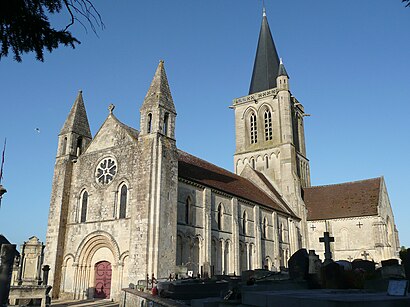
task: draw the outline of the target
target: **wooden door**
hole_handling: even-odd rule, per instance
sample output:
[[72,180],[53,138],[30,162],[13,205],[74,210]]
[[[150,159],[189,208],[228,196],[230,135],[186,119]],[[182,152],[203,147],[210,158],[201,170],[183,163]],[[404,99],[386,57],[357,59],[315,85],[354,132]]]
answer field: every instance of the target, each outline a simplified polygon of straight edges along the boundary
[[97,298],[110,298],[111,282],[111,278],[112,274],[111,265],[109,262],[105,261],[100,261],[102,262],[98,262],[95,266],[95,290],[94,297]]

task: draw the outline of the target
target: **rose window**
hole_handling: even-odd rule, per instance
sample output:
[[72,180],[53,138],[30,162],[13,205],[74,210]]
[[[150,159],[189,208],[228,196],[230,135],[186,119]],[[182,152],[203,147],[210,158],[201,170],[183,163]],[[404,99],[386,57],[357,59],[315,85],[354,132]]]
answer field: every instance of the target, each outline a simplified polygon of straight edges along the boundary
[[113,179],[116,174],[117,170],[117,165],[116,161],[112,158],[106,158],[104,159],[98,163],[96,170],[96,179],[98,183],[105,185],[105,184],[109,184]]

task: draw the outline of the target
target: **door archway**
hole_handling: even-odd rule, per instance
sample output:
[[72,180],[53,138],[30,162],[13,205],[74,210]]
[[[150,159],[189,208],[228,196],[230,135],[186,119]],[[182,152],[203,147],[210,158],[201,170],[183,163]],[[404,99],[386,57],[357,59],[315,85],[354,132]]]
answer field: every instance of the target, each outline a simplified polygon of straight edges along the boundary
[[112,271],[110,262],[106,261],[101,261],[95,264],[95,285],[94,298],[110,298],[111,287],[111,283]]

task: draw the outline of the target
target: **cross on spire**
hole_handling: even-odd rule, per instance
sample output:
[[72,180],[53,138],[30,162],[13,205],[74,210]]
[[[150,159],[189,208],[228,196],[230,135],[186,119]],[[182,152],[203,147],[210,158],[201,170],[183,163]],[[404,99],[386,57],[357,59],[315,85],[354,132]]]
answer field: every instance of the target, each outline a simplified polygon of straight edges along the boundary
[[324,243],[325,251],[324,255],[325,257],[325,263],[328,263],[332,261],[332,254],[330,250],[330,243],[335,241],[333,236],[332,238],[329,234],[329,232],[324,232],[324,236],[319,238],[319,242],[320,242]]

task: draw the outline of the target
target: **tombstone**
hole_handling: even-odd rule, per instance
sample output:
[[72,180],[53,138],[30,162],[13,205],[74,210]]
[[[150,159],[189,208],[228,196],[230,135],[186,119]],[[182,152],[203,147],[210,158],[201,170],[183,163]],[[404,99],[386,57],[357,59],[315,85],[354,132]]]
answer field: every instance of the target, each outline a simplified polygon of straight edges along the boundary
[[336,262],[336,263],[343,267],[345,271],[350,271],[354,268],[352,268],[352,263],[350,261],[344,260],[339,260],[337,261]]
[[41,272],[44,254],[44,244],[42,244],[36,236],[31,236],[29,240],[21,245],[21,253],[20,260],[18,277],[18,281],[19,285],[33,286],[42,284]]
[[402,259],[402,265],[404,268],[406,276],[407,279],[410,280],[410,248],[408,248],[406,253],[404,259]]
[[308,280],[308,284],[309,288],[314,289],[320,288],[321,284],[321,271],[322,263],[318,255],[316,255],[314,250],[309,250],[309,263],[308,276],[309,276]]
[[329,236],[329,232],[324,232],[324,236],[319,238],[319,242],[324,243],[325,252],[324,255],[325,257],[324,264],[327,264],[333,261],[332,259],[332,255],[330,247],[330,243],[335,241],[334,240],[334,237]]
[[308,276],[309,270],[309,256],[306,250],[307,249],[300,249],[294,253],[290,258],[288,262],[289,274],[290,279],[295,280],[306,280]]
[[399,264],[399,260],[397,259],[389,259],[387,260],[382,260],[381,263],[382,267],[391,266],[398,266]]
[[7,306],[9,296],[13,265],[16,254],[16,244],[2,244],[0,251],[0,306]]
[[363,270],[368,274],[375,272],[375,262],[367,260],[357,259],[356,259],[352,262],[352,266],[353,270],[359,269]]
[[322,267],[321,272],[322,287],[324,288],[331,289],[343,289],[348,288],[344,278],[344,268],[335,262],[329,262]]

